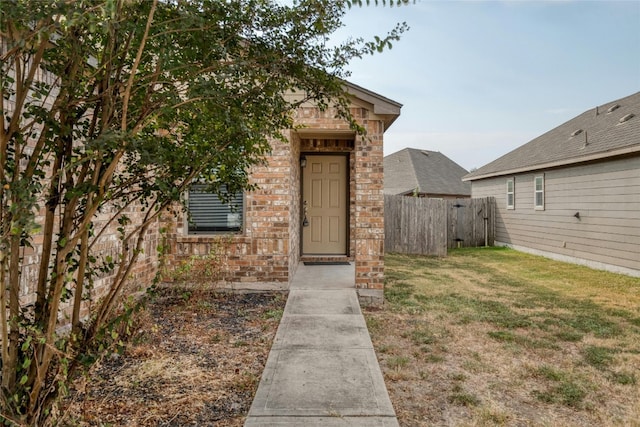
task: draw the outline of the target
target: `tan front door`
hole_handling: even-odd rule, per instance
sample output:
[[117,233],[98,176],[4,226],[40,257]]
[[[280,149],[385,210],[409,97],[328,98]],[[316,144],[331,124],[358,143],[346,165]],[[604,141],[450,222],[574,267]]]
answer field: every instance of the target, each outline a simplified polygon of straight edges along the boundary
[[347,156],[311,155],[307,157],[307,164],[303,171],[303,213],[306,217],[308,225],[303,226],[303,254],[310,255],[345,255],[347,250]]

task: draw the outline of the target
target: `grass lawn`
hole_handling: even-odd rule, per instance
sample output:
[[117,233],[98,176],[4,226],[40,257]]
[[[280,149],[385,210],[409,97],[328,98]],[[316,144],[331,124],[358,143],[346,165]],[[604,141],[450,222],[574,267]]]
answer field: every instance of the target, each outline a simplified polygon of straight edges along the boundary
[[394,406],[402,426],[450,425],[601,426],[640,426],[640,279],[593,270],[501,248],[452,250],[447,258],[437,258],[391,254],[386,256],[386,304],[384,309],[366,309],[367,322]]

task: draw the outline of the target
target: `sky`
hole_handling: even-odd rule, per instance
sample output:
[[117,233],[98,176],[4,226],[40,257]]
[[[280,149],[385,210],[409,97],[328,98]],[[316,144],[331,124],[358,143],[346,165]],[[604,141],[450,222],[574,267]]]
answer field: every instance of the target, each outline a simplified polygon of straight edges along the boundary
[[616,1],[557,0],[551,1],[417,1],[413,4],[399,7],[380,6],[355,7],[344,16],[345,27],[335,34],[337,39],[362,36],[366,39],[385,34],[398,22],[406,22],[411,28],[390,50],[352,62],[348,68],[352,73],[348,81],[403,104],[401,115],[385,133],[385,156],[407,147],[439,151],[468,170],[480,167],[587,110],[640,91],[640,0]]

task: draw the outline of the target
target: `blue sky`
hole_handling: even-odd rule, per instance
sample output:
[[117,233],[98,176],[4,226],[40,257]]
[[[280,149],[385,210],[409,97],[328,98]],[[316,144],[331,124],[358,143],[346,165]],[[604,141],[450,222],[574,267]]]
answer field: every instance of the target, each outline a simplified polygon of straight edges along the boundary
[[640,91],[640,0],[624,1],[418,1],[413,5],[399,7],[364,7],[351,9],[345,18],[345,27],[335,36],[339,39],[347,37],[382,35],[397,22],[406,21],[411,28],[390,51],[352,62],[350,81],[403,104],[401,116],[385,134],[385,155],[407,147],[440,151],[467,169],[480,167],[590,108]]

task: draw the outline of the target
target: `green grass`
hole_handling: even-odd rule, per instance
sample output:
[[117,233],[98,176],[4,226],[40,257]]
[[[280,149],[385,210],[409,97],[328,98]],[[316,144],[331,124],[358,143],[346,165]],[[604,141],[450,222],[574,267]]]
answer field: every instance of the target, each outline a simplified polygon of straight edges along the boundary
[[578,407],[583,401],[586,395],[586,391],[579,384],[569,381],[565,381],[544,391],[535,390],[533,393],[536,398],[541,401],[547,403],[560,403],[567,406],[574,407]]
[[633,372],[613,372],[610,376],[610,380],[615,383],[623,385],[629,385],[633,386],[637,384],[636,374]]
[[513,343],[526,348],[535,349],[542,349],[546,348],[557,349],[558,345],[551,341],[536,339],[509,331],[499,330],[501,331],[491,331],[487,333],[493,339],[507,343]]
[[387,361],[387,365],[392,369],[400,369],[406,367],[410,361],[408,357],[402,356],[391,356]]
[[428,328],[424,327],[419,327],[410,331],[408,335],[414,344],[419,345],[430,345],[436,343],[436,338],[432,332]]
[[542,377],[548,380],[560,382],[561,381],[566,381],[568,377],[567,373],[555,368],[555,367],[548,365],[542,365],[536,369],[534,373],[538,376]]
[[404,282],[395,282],[393,286],[387,287],[385,290],[385,296],[386,300],[394,304],[401,305],[406,305],[411,299],[414,293],[414,287]]
[[275,309],[273,310],[269,310],[264,313],[264,318],[267,319],[271,319],[279,321],[282,317],[284,309]]
[[589,346],[584,349],[583,354],[584,360],[590,365],[600,370],[603,370],[608,367],[613,363],[613,351],[608,348],[596,346]]
[[587,394],[586,387],[573,377],[575,376],[569,372],[559,369],[553,366],[544,364],[535,369],[533,375],[547,381],[552,384],[544,390],[534,390],[532,394],[541,402],[550,403],[558,403],[572,407],[579,407],[582,403]]
[[581,341],[584,335],[581,333],[568,330],[562,330],[554,334],[555,337],[561,341],[570,342],[577,342]]
[[449,403],[461,406],[478,406],[481,402],[479,398],[473,394],[465,391],[461,384],[455,384],[453,388],[452,392],[448,397]]

